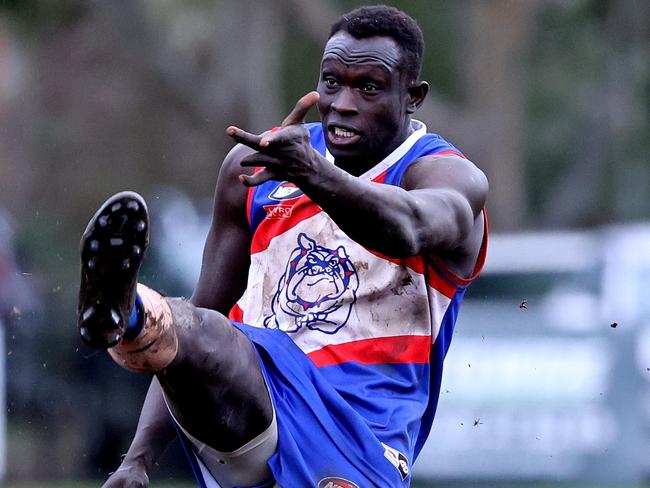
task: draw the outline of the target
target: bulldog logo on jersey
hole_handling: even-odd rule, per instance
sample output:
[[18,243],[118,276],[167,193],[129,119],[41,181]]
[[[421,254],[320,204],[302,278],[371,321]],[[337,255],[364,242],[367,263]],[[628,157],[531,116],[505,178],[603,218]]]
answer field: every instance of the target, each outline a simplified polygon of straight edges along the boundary
[[295,333],[304,327],[330,334],[334,334],[347,323],[352,307],[356,300],[356,295],[359,285],[357,272],[344,247],[340,246],[336,249],[329,249],[319,245],[302,232],[297,239],[298,246],[292,251],[284,272],[279,281],[272,303],[272,314],[264,318],[264,325],[269,328],[278,328],[289,333]]
[[287,200],[297,198],[304,194],[294,183],[286,182],[286,181],[281,183],[269,194],[269,198],[276,200]]

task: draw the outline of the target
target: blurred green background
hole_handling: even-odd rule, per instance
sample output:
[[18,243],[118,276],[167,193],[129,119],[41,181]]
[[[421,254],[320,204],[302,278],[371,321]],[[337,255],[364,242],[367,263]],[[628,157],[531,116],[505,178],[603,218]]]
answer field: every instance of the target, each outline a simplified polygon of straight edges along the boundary
[[[179,193],[204,212],[209,207],[221,160],[232,146],[223,129],[233,123],[256,132],[277,124],[299,96],[315,87],[321,51],[331,23],[342,13],[362,3],[338,0],[94,0],[0,0],[0,319],[5,335],[7,436],[5,477],[7,484],[89,479],[94,486],[115,469],[131,438],[149,378],[124,373],[105,356],[83,347],[74,330],[78,284],[78,240],[88,218],[110,193],[129,188],[143,193],[155,211]],[[641,0],[406,0],[389,2],[409,12],[420,22],[427,42],[422,77],[431,83],[433,93],[417,117],[458,146],[487,173],[491,183],[489,207],[492,231],[579,229],[650,221],[650,2]],[[176,266],[162,267],[165,254],[155,238],[143,280],[169,293],[188,296],[192,290],[189,281],[180,279],[185,251],[179,246]],[[170,452],[153,480],[189,480],[189,473],[177,449]],[[504,480],[486,486],[509,486]]]

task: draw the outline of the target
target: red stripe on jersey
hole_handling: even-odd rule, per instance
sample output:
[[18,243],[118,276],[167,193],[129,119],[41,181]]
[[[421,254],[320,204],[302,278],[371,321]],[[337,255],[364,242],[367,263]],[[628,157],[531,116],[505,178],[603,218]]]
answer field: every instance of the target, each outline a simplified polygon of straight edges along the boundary
[[436,265],[445,276],[447,276],[447,279],[461,286],[466,286],[474,280],[479,274],[483,268],[487,257],[488,237],[488,223],[487,212],[485,208],[481,211],[483,212],[484,230],[482,243],[473,272],[469,278],[462,278],[453,273],[439,257],[435,256],[432,259]]
[[381,173],[379,175],[372,179],[373,182],[383,184],[388,173],[388,168]]
[[249,226],[250,225],[252,225],[252,204],[254,191],[255,187],[250,187],[248,191],[246,205],[246,214]]
[[317,367],[322,367],[340,364],[353,361],[364,364],[410,363],[423,364],[429,363],[429,359],[431,344],[431,336],[413,335],[386,337],[368,339],[326,346],[307,355]]
[[243,323],[243,316],[244,312],[243,311],[239,306],[238,304],[235,304],[230,311],[228,315],[229,320],[238,322]]
[[[246,209],[246,213],[249,225],[252,225],[252,206],[254,194],[256,187],[250,187],[247,194]],[[254,174],[264,169],[263,167],[255,167],[252,174]]]
[[295,226],[301,222],[317,214],[323,210],[320,207],[312,202],[309,198],[303,195],[292,205],[291,218],[273,218],[275,219],[264,218],[258,226],[253,237],[251,245],[251,254],[263,251],[268,248],[270,242],[273,238],[282,234]]
[[468,159],[463,154],[457,151],[453,150],[446,150],[438,152],[432,154],[435,155],[455,155],[460,157],[464,159]]

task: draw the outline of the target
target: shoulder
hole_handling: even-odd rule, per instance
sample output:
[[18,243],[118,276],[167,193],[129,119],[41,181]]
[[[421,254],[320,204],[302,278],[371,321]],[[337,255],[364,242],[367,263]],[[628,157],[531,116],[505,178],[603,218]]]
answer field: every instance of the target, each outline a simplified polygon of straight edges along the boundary
[[217,206],[222,207],[231,211],[239,211],[245,207],[248,193],[248,188],[243,185],[239,180],[239,176],[243,174],[252,174],[255,168],[242,167],[240,164],[243,158],[255,151],[241,144],[237,144],[225,157],[220,168],[215,193],[215,211],[217,211]]
[[229,152],[224,159],[219,174],[219,179],[225,178],[230,179],[238,179],[239,175],[244,174],[248,174],[253,172],[253,168],[245,168],[240,165],[243,158],[255,152],[254,150],[242,144],[236,144]]

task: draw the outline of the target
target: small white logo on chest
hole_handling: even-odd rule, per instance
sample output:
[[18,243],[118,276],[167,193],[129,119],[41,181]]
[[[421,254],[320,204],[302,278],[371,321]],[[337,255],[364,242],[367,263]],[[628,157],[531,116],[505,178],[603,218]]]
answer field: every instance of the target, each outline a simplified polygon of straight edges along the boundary
[[282,182],[269,194],[269,198],[276,200],[287,200],[296,198],[304,194],[295,184],[288,182]]

